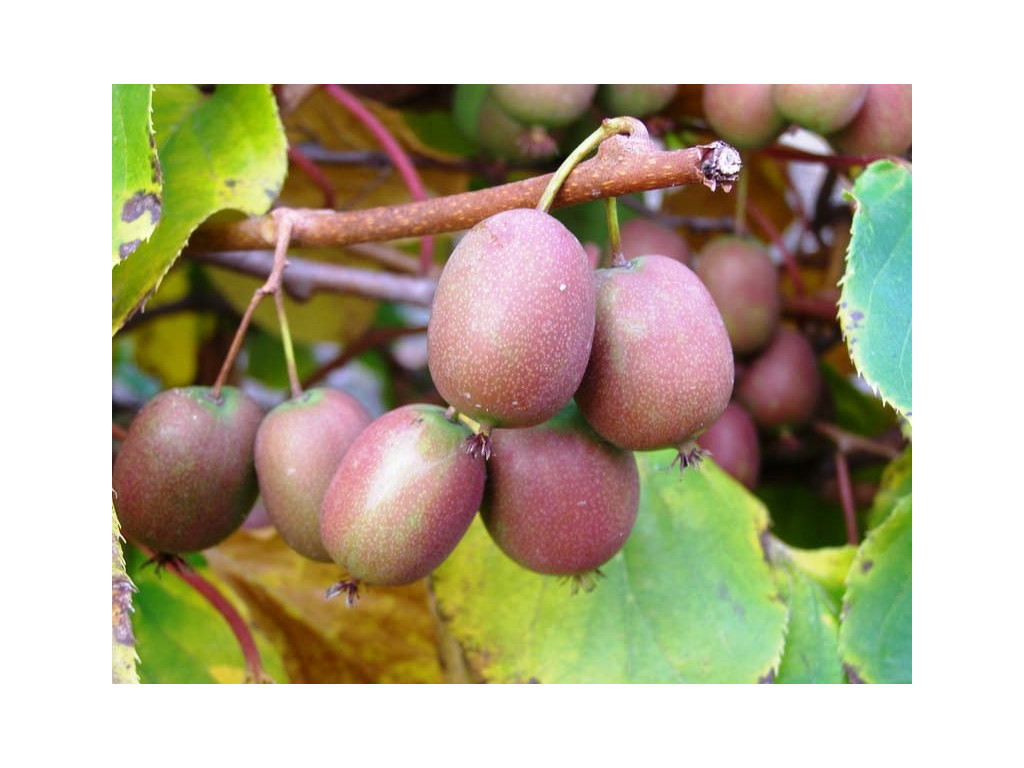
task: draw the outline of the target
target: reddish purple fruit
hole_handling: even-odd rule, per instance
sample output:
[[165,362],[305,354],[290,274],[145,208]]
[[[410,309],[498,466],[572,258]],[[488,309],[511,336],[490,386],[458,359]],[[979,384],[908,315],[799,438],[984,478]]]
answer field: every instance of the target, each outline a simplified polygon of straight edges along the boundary
[[432,379],[442,397],[458,411],[487,426],[530,426],[548,420],[568,403],[582,378],[589,359],[595,322],[595,291],[593,273],[588,256],[577,238],[551,215],[532,209],[513,209],[490,217],[473,227],[455,248],[439,279],[428,328],[428,364]]
[[785,120],[776,110],[772,97],[772,86],[768,84],[707,84],[703,90],[703,105],[706,119],[716,134],[721,138],[739,149],[748,150],[758,149],[772,143],[781,133],[785,127]]
[[113,482],[115,506],[124,536],[159,553],[181,554],[213,547],[240,527],[253,505],[258,493],[254,462],[254,440],[264,413],[250,397],[234,387],[222,387],[218,398],[210,388],[197,386],[165,390],[148,402],[134,419],[114,463]]
[[678,84],[639,84],[635,85],[619,84],[605,84],[600,86],[597,97],[608,117],[629,116],[640,118],[659,112],[672,102],[678,90]]
[[819,399],[822,381],[814,351],[806,337],[797,330],[784,326],[779,328],[771,342],[750,364],[737,385],[737,400],[746,407],[757,424],[764,429],[793,428],[807,423],[815,412]]
[[838,131],[850,123],[863,105],[867,92],[867,86],[862,84],[778,84],[771,87],[775,108],[786,119],[822,135]]
[[729,401],[733,386],[734,362],[728,334],[719,312],[706,288],[689,268],[670,258],[656,255],[637,258],[625,266],[597,270],[598,312],[590,364],[575,398],[584,417],[602,437],[620,447],[636,451],[672,447],[691,449],[690,441],[717,420]]
[[255,461],[261,496],[268,516],[287,545],[312,561],[330,562],[331,558],[322,542],[320,534],[320,514],[325,492],[343,457],[356,438],[373,419],[364,407],[351,396],[338,390],[320,388],[308,390],[298,397],[280,404],[265,417],[256,436]]
[[485,461],[466,452],[465,443],[471,432],[465,427],[448,419],[441,407],[423,404],[402,406],[376,419],[358,436],[341,463],[326,492],[321,515],[322,542],[333,560],[354,580],[364,584],[396,586],[411,583],[425,577],[444,561],[463,537],[480,505],[486,476]]
[[774,334],[779,322],[782,303],[777,269],[767,249],[756,241],[730,236],[724,236],[711,241],[702,251],[696,261],[695,271],[707,288],[722,315],[734,351],[738,356],[753,353],[765,346]]
[[675,231],[649,219],[638,217],[630,220],[620,226],[620,241],[624,257],[629,260],[648,255],[659,254],[688,265],[690,261],[690,250],[685,240]]
[[492,86],[492,92],[498,104],[513,118],[529,125],[539,125],[549,127],[560,127],[568,125],[584,114],[592,103],[597,89],[597,85],[570,84],[566,85],[542,84],[498,84]]
[[912,146],[912,86],[908,84],[879,84],[869,85],[864,104],[852,122],[841,131],[828,137],[830,142],[839,152],[850,155],[903,154]]
[[750,489],[755,488],[759,479],[761,462],[759,439],[755,423],[743,407],[735,402],[731,402],[717,421],[704,433],[698,439],[699,446],[726,472]]
[[633,454],[607,443],[588,426],[573,403],[553,419],[543,424],[525,429],[496,429],[492,434],[495,452],[489,463],[487,484],[480,514],[493,540],[513,561],[537,573],[581,577],[601,566],[622,549],[636,520],[639,497],[638,471]]

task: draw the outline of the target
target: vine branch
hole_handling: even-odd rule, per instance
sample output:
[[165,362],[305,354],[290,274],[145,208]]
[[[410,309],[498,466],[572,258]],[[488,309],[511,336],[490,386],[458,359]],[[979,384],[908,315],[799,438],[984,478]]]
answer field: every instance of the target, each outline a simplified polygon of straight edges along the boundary
[[[291,210],[292,247],[320,247],[386,241],[468,229],[480,221],[508,208],[535,208],[553,173],[485,189],[418,202],[353,211]],[[658,150],[646,135],[620,136],[613,136],[601,144],[595,157],[575,167],[552,202],[552,209],[609,197],[699,183],[714,189],[721,184],[725,189],[737,178],[740,168],[739,153],[723,143],[668,151]],[[271,215],[235,222],[203,225],[191,238],[189,252],[256,250],[273,248],[277,240],[275,218]]]

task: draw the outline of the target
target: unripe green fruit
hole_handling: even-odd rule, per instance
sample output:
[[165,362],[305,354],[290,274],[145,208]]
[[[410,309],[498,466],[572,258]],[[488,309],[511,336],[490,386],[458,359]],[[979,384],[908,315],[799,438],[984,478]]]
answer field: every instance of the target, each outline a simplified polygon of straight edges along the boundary
[[623,223],[620,228],[620,242],[624,257],[629,260],[648,255],[656,254],[666,256],[689,266],[690,251],[686,242],[677,232],[649,219],[638,217]]
[[466,439],[472,435],[463,425],[449,421],[440,407],[429,405],[407,405],[386,413],[364,429],[347,452],[327,490],[321,513],[321,537],[332,559],[354,580],[371,585],[395,586],[411,583],[426,576],[445,560],[464,535],[479,507],[486,477],[485,461],[466,452]]
[[768,84],[707,84],[703,90],[703,105],[706,118],[711,127],[720,138],[742,150],[758,149],[771,143],[777,138],[785,127],[785,120],[776,109],[772,97],[772,86]]
[[908,84],[869,84],[864,104],[851,123],[838,133],[828,136],[829,141],[838,152],[849,155],[904,154],[912,145],[912,86]]
[[633,260],[626,266],[597,270],[598,314],[590,363],[575,398],[584,417],[603,438],[631,451],[683,446],[717,420],[729,401],[733,386],[734,367],[733,354],[722,318],[705,286],[689,268],[669,258],[655,254]]
[[338,390],[320,388],[310,390],[277,406],[263,420],[257,433],[255,445],[255,463],[261,496],[269,517],[284,541],[295,551],[312,560],[329,562],[331,557],[323,545],[320,534],[320,514],[325,492],[343,457],[357,436],[373,420],[365,408],[351,396]]
[[590,353],[595,321],[595,293],[593,271],[582,245],[556,218],[534,209],[514,209],[492,216],[473,227],[455,248],[439,279],[428,328],[428,364],[432,379],[442,397],[460,412],[488,426],[529,426],[548,420],[568,403],[582,378]]
[[557,140],[542,127],[529,125],[510,116],[499,106],[492,93],[488,92],[484,95],[475,119],[473,135],[479,145],[489,155],[506,160],[527,163],[537,162],[554,156],[558,150]]
[[733,401],[728,406],[716,422],[698,438],[698,443],[721,468],[748,488],[752,489],[757,486],[760,473],[760,445],[756,426],[752,418],[741,405]]
[[252,399],[234,387],[223,387],[217,399],[209,387],[187,387],[163,391],[145,405],[131,424],[114,464],[113,483],[115,505],[124,537],[162,553],[180,554],[211,548],[239,528],[252,507],[258,493],[253,454],[255,437],[264,413]]
[[492,91],[497,102],[510,116],[529,125],[539,125],[549,127],[560,127],[568,125],[584,114],[593,101],[598,85],[577,85],[526,84],[522,85],[498,84],[492,86]]
[[722,315],[735,355],[745,355],[763,348],[775,333],[781,313],[781,296],[777,269],[768,251],[758,242],[726,235],[711,241],[702,251],[696,261],[695,271],[707,288]]
[[627,116],[641,118],[658,112],[671,103],[678,90],[678,84],[653,84],[645,85],[605,84],[600,86],[598,98],[608,117]]
[[775,107],[784,118],[812,131],[823,135],[837,131],[851,122],[863,104],[867,93],[867,86],[860,84],[778,84],[772,86],[772,94]]
[[489,462],[487,483],[480,514],[493,540],[513,561],[537,573],[559,575],[582,575],[603,565],[624,546],[637,516],[639,493],[638,471],[633,454],[606,443],[586,423],[573,403],[545,424],[523,429],[497,429],[491,434],[495,453]]
[[814,351],[806,337],[795,329],[780,327],[769,345],[746,368],[737,386],[737,399],[749,412],[757,424],[765,429],[800,427],[811,419],[819,401],[822,380]]

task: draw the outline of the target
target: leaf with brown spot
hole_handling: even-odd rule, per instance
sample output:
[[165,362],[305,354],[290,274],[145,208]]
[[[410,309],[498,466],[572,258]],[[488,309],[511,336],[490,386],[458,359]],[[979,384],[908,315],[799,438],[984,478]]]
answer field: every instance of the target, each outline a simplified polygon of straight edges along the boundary
[[326,590],[340,578],[338,567],[305,559],[287,547],[271,527],[255,531],[241,530],[217,547],[204,553],[213,571],[236,592],[252,614],[253,621],[281,653],[290,681],[297,683],[444,683],[435,636],[435,627],[424,582],[397,588],[361,588],[358,604],[347,609],[343,598],[326,599]]
[[162,191],[160,167],[155,148],[151,115],[151,101],[153,86],[149,84],[113,84],[112,90],[112,265],[116,265],[133,253],[143,241],[149,238],[161,218]]
[[[115,265],[112,275],[112,329],[114,334],[159,284],[198,225],[218,211],[234,210],[253,215],[267,212],[283,182],[286,171],[286,141],[269,85],[221,85],[209,96],[191,85],[160,85],[153,90],[153,127],[164,181],[160,223],[147,241],[141,243],[131,256]],[[140,215],[134,221],[146,221],[152,217]],[[229,186],[223,182],[228,179],[238,182]]]

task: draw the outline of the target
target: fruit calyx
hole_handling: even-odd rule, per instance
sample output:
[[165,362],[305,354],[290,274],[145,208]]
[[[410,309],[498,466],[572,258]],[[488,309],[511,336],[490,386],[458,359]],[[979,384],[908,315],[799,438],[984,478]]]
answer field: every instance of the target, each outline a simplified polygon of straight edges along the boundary
[[328,588],[326,592],[326,598],[330,599],[340,594],[345,594],[345,600],[346,608],[353,608],[358,603],[360,582],[356,579],[342,579]]

